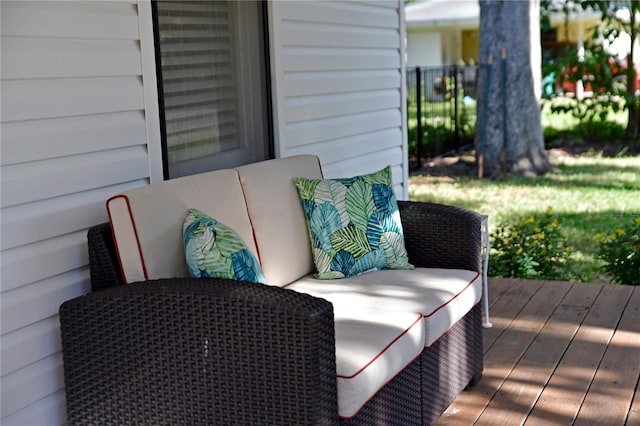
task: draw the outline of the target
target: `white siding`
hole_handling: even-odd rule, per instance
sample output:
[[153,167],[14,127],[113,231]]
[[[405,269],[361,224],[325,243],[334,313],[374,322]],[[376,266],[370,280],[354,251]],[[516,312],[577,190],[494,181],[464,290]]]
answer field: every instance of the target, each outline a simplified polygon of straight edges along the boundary
[[[0,70],[0,209],[0,267],[1,424],[6,425],[62,425],[66,420],[58,312],[61,303],[88,290],[86,228],[107,220],[103,202],[114,193],[162,179],[151,9],[149,0],[93,1],[1,1],[0,6],[1,59]],[[391,164],[398,194],[406,198],[407,166],[403,49],[404,20],[401,0],[384,1],[300,2],[269,2],[269,22],[277,155],[282,157],[303,153],[319,154],[327,177],[367,173]]]
[[397,194],[406,199],[407,167],[404,81],[404,21],[402,3],[398,1],[328,1],[316,2],[274,1],[269,4],[269,23],[271,47],[276,155],[282,157],[311,152],[320,156],[325,177],[341,177],[374,171],[391,164]]
[[58,312],[60,303],[89,290],[85,231],[90,226],[106,221],[105,199],[125,189],[162,179],[150,2],[122,1],[113,2],[25,1],[4,1],[0,2],[1,32],[1,150],[0,154],[1,206],[1,396],[2,425],[40,425],[63,424],[66,420]]

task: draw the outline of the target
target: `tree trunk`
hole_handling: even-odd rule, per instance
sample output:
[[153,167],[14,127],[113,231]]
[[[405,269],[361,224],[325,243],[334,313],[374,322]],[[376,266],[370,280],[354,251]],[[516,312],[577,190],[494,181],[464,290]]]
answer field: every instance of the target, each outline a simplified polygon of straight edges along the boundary
[[501,172],[532,176],[542,175],[551,169],[544,147],[540,113],[541,77],[541,54],[539,21],[540,7],[539,0],[520,1],[504,0],[480,0],[480,32],[479,51],[481,66],[478,76],[476,136],[475,142],[480,176],[495,177]]
[[[633,9],[630,13],[630,23],[629,27],[630,31],[630,50],[627,59],[627,70],[626,74],[627,78],[627,94],[632,98],[634,97],[636,90],[636,76],[633,58],[634,58],[635,45],[637,36],[636,25],[636,15]],[[637,146],[638,137],[640,133],[640,110],[636,99],[628,104],[628,123],[625,134],[627,138],[633,141],[633,148],[636,150]]]
[[[637,145],[640,134],[640,110],[635,102],[633,102],[628,105],[628,122],[627,127],[625,133],[626,138],[631,141],[634,152],[637,148]],[[635,84],[635,80],[633,83]]]

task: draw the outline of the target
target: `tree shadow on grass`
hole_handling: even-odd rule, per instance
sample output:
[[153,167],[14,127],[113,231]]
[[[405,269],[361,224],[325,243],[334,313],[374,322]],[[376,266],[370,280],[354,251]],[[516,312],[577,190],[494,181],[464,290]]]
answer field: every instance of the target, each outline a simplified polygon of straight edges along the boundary
[[613,163],[604,164],[600,163],[588,164],[581,163],[571,164],[571,160],[563,161],[556,167],[556,171],[537,177],[521,177],[505,174],[492,181],[484,181],[477,179],[477,173],[475,161],[472,155],[463,153],[458,155],[434,159],[425,163],[423,168],[412,173],[412,180],[419,183],[420,176],[436,177],[444,181],[459,182],[471,185],[476,184],[480,185],[492,182],[517,186],[546,186],[563,187],[634,190],[640,191],[640,157],[633,157],[631,162],[627,156],[622,165]]
[[[533,185],[539,186],[544,185],[558,187],[566,187],[623,190],[635,190],[640,191],[640,157],[637,166],[629,165],[622,166],[613,164],[609,165],[595,164],[591,165],[579,164],[565,164],[560,166],[557,172],[553,172],[537,178],[512,178],[513,184],[518,186]],[[638,200],[640,204],[640,195],[638,195]]]

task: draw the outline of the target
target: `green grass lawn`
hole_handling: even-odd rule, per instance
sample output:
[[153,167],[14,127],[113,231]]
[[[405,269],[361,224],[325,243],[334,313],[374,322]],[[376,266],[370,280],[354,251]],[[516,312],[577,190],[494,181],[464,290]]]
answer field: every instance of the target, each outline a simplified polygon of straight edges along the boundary
[[542,215],[550,207],[558,217],[560,225],[567,234],[568,243],[573,246],[574,251],[563,279],[585,282],[609,282],[609,278],[600,270],[601,262],[596,255],[598,244],[595,237],[598,233],[610,233],[622,224],[633,221],[640,213],[640,157],[607,158],[593,155],[576,157],[567,155],[550,156],[558,171],[536,178],[511,177],[496,181],[480,180],[473,177],[411,176],[409,180],[410,199],[448,204],[467,208],[489,216],[490,230],[501,224],[508,224],[523,216]]

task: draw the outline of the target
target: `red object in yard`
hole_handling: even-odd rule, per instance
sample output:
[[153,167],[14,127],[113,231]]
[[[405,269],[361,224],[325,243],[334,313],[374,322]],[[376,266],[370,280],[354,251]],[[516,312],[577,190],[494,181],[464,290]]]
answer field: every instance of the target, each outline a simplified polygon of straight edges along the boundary
[[[561,86],[562,92],[567,93],[576,93],[577,82],[573,81],[581,77],[584,87],[584,92],[593,92],[592,86],[591,82],[596,78],[596,76],[587,72],[585,69],[580,77],[580,74],[577,65],[561,72],[559,78],[556,83],[557,86]],[[626,81],[627,61],[625,60],[618,62],[610,58],[609,65],[613,74],[614,85],[616,81],[619,83],[621,88],[626,88]],[[637,63],[634,67],[636,72],[635,85],[635,90],[640,92],[640,67]]]

